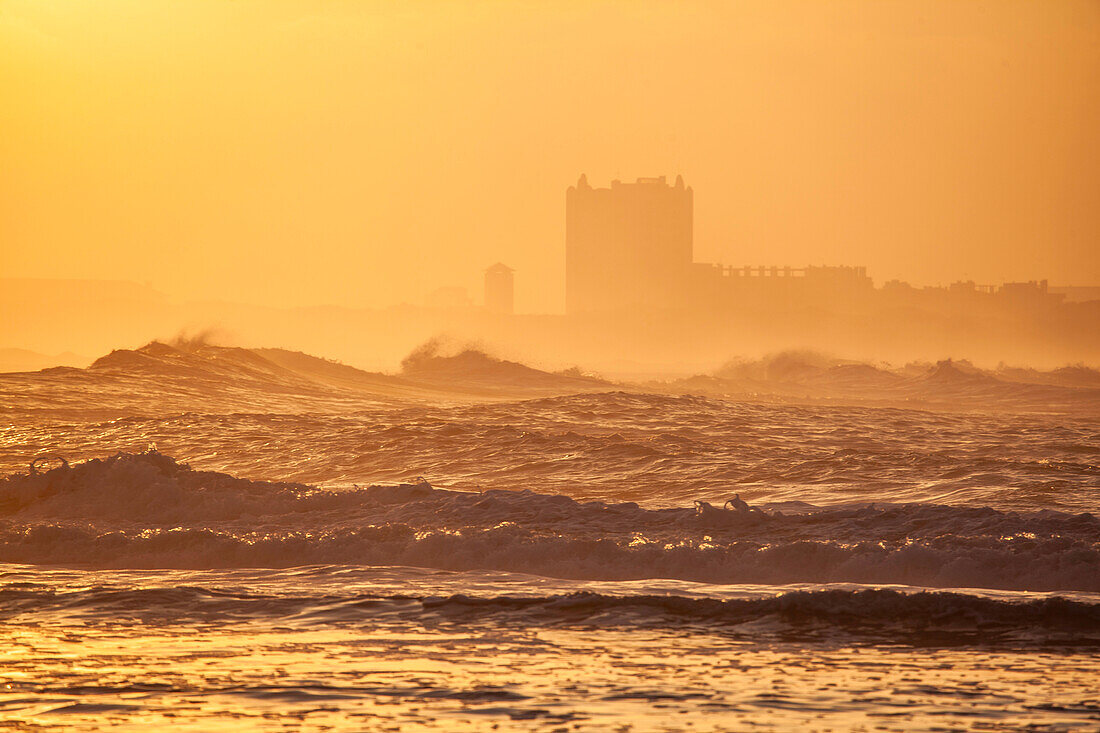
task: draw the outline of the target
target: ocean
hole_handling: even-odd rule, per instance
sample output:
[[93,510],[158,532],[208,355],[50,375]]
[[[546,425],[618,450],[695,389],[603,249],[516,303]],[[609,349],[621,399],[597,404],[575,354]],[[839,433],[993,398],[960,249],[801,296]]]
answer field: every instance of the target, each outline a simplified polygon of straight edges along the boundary
[[572,374],[556,375],[469,353],[399,376],[373,375],[290,352],[153,344],[106,357],[90,368],[0,375],[0,652],[0,726],[94,731],[104,727],[275,730],[1100,730],[1100,404],[1089,374],[1029,381],[940,364],[919,375],[824,370],[781,389],[698,381],[630,386]]

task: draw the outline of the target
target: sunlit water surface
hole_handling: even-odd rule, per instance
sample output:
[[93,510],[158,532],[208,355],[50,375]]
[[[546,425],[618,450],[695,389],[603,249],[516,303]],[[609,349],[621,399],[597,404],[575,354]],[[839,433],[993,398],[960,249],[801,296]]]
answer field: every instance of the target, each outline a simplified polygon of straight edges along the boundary
[[[480,730],[488,728],[541,730],[946,729],[1013,730],[1086,730],[1100,724],[1098,637],[1086,649],[1038,640],[1030,632],[1000,641],[965,631],[915,637],[888,625],[873,629],[768,618],[723,623],[713,618],[659,619],[634,609],[581,610],[539,617],[496,612],[472,613],[432,606],[460,588],[484,598],[494,591],[515,597],[584,591],[626,597],[644,592],[699,598],[763,598],[792,588],[693,586],[676,582],[584,584],[490,573],[457,574],[415,570],[330,568],[287,571],[72,572],[8,566],[4,579],[7,591],[51,589],[52,602],[28,605],[25,615],[9,591],[0,663],[0,717],[17,726],[94,730],[106,724],[131,727],[169,726],[196,730],[247,729]],[[398,590],[429,596],[385,596]]]
[[0,494],[0,722],[16,727],[96,730],[107,725],[190,729],[523,730],[1017,730],[1096,730],[1100,723],[1100,421],[1089,416],[949,414],[893,409],[776,406],[619,392],[479,405],[380,407],[335,414],[152,414],[106,419],[68,415],[14,420],[0,431],[0,467],[25,472],[29,456],[48,451],[75,461],[129,451],[141,454],[9,481]]

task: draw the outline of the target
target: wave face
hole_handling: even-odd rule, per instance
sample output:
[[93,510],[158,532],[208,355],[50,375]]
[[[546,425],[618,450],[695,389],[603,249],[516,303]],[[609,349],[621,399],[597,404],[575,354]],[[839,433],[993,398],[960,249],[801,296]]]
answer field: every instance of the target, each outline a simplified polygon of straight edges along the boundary
[[[319,566],[287,571],[259,571],[247,578],[213,572],[119,577],[100,572],[76,582],[64,571],[41,572],[12,568],[0,576],[0,622],[96,623],[126,618],[131,623],[243,623],[261,621],[305,626],[409,623],[466,626],[670,629],[697,626],[725,634],[780,639],[797,633],[802,639],[843,636],[940,645],[948,642],[994,646],[1072,643],[1076,646],[1100,646],[1100,598],[1023,597],[1009,593],[989,596],[892,588],[833,587],[813,590],[795,588],[664,586],[554,581],[533,588],[527,577],[484,572],[473,577],[435,577],[411,569],[347,570],[338,566]],[[399,592],[414,587],[426,596]],[[484,594],[489,587],[504,593]],[[483,591],[470,593],[475,584]]]
[[285,567],[306,564],[404,565],[452,570],[498,570],[562,578],[619,580],[667,578],[716,583],[860,583],[1046,591],[1055,590],[1100,591],[1100,520],[1091,514],[1050,511],[1024,512],[941,505],[871,505],[828,507],[753,507],[737,498],[722,508],[702,501],[690,508],[646,508],[632,502],[578,501],[563,495],[500,490],[477,493],[435,489],[426,482],[339,490],[242,479],[218,472],[198,471],[154,451],[59,467],[43,473],[12,475],[0,483],[0,561],[39,564],[88,564],[99,567]]
[[347,414],[366,409],[428,403],[460,403],[626,391],[632,394],[703,394],[721,398],[773,403],[837,404],[995,413],[1053,413],[1080,416],[1100,415],[1100,372],[1080,365],[1048,371],[1014,368],[983,371],[966,362],[946,360],[935,364],[912,364],[900,369],[839,360],[812,353],[789,352],[758,361],[730,363],[710,375],[644,384],[614,383],[584,374],[576,367],[560,372],[549,372],[489,355],[475,348],[452,349],[433,339],[406,356],[399,374],[372,373],[310,355],[281,349],[214,346],[198,340],[171,343],[152,342],[136,350],[117,350],[97,360],[87,369],[59,367],[38,372],[0,374],[0,404],[17,422],[168,415],[189,412],[224,414],[239,412]]
[[578,374],[552,373],[490,356],[472,347],[449,356],[440,352],[440,345],[431,341],[409,355],[400,374],[371,373],[321,358],[282,349],[215,346],[200,341],[167,343],[154,341],[136,350],[120,349],[96,360],[86,369],[60,367],[33,373],[0,374],[0,404],[18,421],[169,414],[190,411],[219,414],[241,411],[345,413],[370,407],[429,402],[464,402],[607,390],[610,383]]
[[944,360],[933,364],[913,363],[900,368],[841,360],[812,352],[783,352],[760,360],[730,362],[709,376],[677,381],[668,386],[711,394],[768,396],[796,401],[821,401],[919,407],[942,410],[1027,411],[1095,414],[1100,411],[1100,371],[1079,365],[1047,371],[1004,367],[984,371],[965,361]]

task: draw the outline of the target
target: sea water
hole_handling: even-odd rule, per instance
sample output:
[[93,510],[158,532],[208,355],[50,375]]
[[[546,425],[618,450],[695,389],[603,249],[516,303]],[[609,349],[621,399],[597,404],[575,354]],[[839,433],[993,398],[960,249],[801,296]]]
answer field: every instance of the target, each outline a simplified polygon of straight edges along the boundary
[[[118,416],[92,398],[106,388],[72,371],[48,378],[65,381],[63,398],[12,404],[0,443],[0,591],[0,722],[17,727],[97,730],[107,725],[190,729],[521,730],[1096,730],[1100,724],[1100,422],[1097,416],[759,403],[618,389],[520,399],[298,407],[268,394],[248,409],[181,411],[154,398]],[[30,471],[27,458],[43,454],[53,457]]]

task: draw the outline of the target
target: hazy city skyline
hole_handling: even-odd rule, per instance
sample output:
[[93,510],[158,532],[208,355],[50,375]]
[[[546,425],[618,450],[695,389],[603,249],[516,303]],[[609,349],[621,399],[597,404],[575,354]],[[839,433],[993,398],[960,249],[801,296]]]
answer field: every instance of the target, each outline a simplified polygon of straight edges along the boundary
[[9,114],[0,146],[1,270],[6,277],[125,278],[185,299],[233,298],[266,305],[377,305],[416,301],[465,272],[462,284],[476,293],[482,268],[501,260],[524,276],[515,306],[519,312],[560,312],[564,305],[560,190],[583,171],[594,181],[680,174],[696,188],[696,252],[700,261],[735,263],[859,263],[879,282],[899,278],[920,285],[971,279],[990,283],[1041,278],[1069,286],[1100,282],[1100,213],[1092,200],[1100,185],[1099,7],[1094,2],[917,4],[758,2],[681,6],[578,2],[546,6],[494,3],[388,5],[321,3],[305,14],[298,4],[193,2],[185,8],[121,1],[101,4],[7,2],[0,24]]

